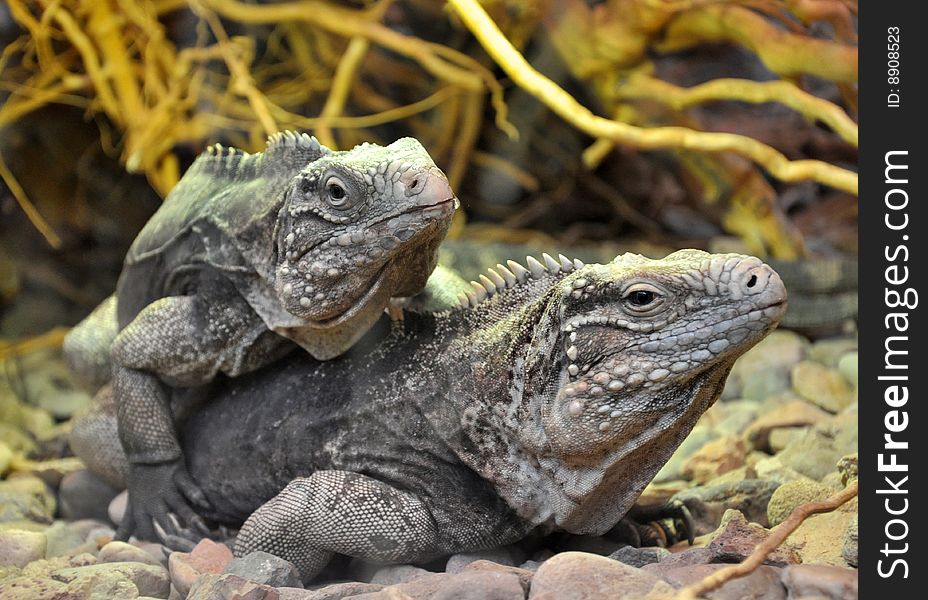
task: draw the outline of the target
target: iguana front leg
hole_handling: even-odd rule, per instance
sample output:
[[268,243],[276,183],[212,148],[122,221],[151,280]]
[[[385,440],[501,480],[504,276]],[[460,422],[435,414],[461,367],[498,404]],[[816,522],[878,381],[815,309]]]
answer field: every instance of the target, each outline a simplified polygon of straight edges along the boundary
[[162,298],[149,305],[119,333],[112,346],[113,380],[120,440],[129,462],[128,488],[130,502],[118,536],[123,539],[134,533],[140,538],[158,539],[153,521],[170,534],[175,532],[167,513],[175,513],[188,524],[196,526],[199,521],[190,505],[210,508],[207,499],[189,476],[177,438],[165,381],[178,385],[197,385],[213,379],[219,370],[234,376],[274,359],[289,346],[283,339],[270,332],[240,297],[226,296],[227,302],[207,304],[194,295]]
[[442,553],[437,527],[427,506],[413,494],[401,491],[370,477],[348,471],[319,471],[307,478],[296,478],[285,489],[254,512],[242,527],[235,543],[235,554],[241,556],[256,550],[262,550],[288,560],[297,566],[304,580],[309,581],[324,567],[335,552],[378,562],[417,561]]

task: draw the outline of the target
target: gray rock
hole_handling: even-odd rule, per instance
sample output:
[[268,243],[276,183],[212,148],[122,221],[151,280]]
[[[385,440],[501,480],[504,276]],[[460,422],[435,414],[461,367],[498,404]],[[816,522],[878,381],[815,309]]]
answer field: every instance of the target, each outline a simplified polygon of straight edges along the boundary
[[12,529],[0,530],[0,566],[25,567],[29,562],[45,558],[47,546],[47,539],[44,533]]
[[104,522],[109,521],[107,507],[120,490],[114,488],[87,470],[83,469],[65,475],[60,484],[58,492],[59,512],[62,518],[71,520],[89,518]]
[[429,600],[524,600],[524,592],[518,576],[511,573],[474,570],[451,575]]
[[124,490],[112,499],[107,508],[107,513],[110,521],[118,526],[121,522],[127,506],[128,492]]
[[809,565],[804,564],[790,566],[783,570],[781,579],[790,594],[790,598],[798,598],[804,596],[821,596],[834,600],[856,600],[858,596],[858,575],[856,570],[847,568],[819,565]]
[[432,575],[433,573],[424,569],[412,565],[404,564],[399,565],[388,565],[383,567],[376,571],[370,581],[370,583],[384,586],[388,586],[411,582],[426,576]]
[[664,465],[657,474],[654,479],[654,483],[658,483],[680,479],[682,478],[682,468],[688,457],[699,450],[704,445],[717,437],[711,427],[703,424],[697,424],[692,431],[680,445],[668,461]]
[[616,560],[630,566],[638,567],[659,562],[669,556],[670,552],[667,549],[659,547],[649,547],[637,548],[627,545],[610,554],[609,558]]
[[850,405],[855,399],[854,390],[842,375],[835,369],[831,369],[812,361],[802,361],[792,369],[792,379],[793,387],[800,396],[831,413],[837,413]]
[[789,374],[792,367],[804,358],[808,351],[808,342],[793,332],[778,329],[746,353],[736,362],[726,383],[722,399],[743,398],[759,401],[782,390],[788,389],[790,381]]
[[465,567],[464,572],[477,571],[488,571],[515,575],[518,578],[524,593],[528,594],[534,574],[534,571],[518,567],[503,565],[491,561],[483,560],[479,560],[469,564]]
[[844,543],[842,549],[842,556],[848,564],[854,567],[858,567],[858,545],[859,541],[858,524],[858,519],[855,517],[845,532]]
[[859,343],[855,337],[839,337],[837,338],[829,338],[817,340],[812,344],[808,354],[809,359],[816,361],[828,367],[837,367],[841,358],[850,352],[856,352]]
[[740,511],[748,520],[763,525],[767,525],[767,505],[773,493],[779,486],[778,482],[759,479],[747,479],[716,485],[701,486],[679,492],[672,497],[684,503],[689,510],[694,520],[696,535],[702,535],[715,530],[726,510],[733,509]]
[[288,561],[263,551],[254,551],[243,557],[235,558],[226,565],[224,573],[234,574],[254,582],[275,587],[303,587],[298,569]]
[[515,564],[508,549],[504,548],[498,548],[468,553],[461,553],[453,555],[447,560],[445,571],[448,573],[458,573],[464,570],[470,564],[477,561],[482,560],[490,561],[501,565],[514,566]]
[[598,555],[576,552],[566,552],[557,555],[544,563],[534,575],[529,598],[556,598],[560,600],[589,600],[605,598],[620,599],[640,598],[650,593],[657,594],[661,593],[672,594],[673,588],[654,574]]
[[847,413],[835,417],[819,424],[792,442],[776,457],[785,466],[815,480],[820,480],[834,470],[839,459],[846,455],[857,451],[858,441],[857,413]]

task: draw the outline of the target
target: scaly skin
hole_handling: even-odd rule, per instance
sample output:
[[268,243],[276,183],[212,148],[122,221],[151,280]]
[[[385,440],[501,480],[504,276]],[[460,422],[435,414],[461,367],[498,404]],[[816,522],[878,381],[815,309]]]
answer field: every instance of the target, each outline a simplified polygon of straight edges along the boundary
[[[585,265],[562,258],[499,266],[461,298],[461,307],[435,314],[408,313],[400,324],[381,323],[349,355],[317,364],[295,355],[250,375],[175,397],[182,404],[204,403],[179,424],[190,471],[213,505],[204,516],[233,525],[245,521],[234,547],[238,555],[261,549],[293,561],[310,580],[335,552],[387,562],[403,562],[512,543],[538,527],[598,535],[614,527],[718,395],[735,359],[773,330],[785,310],[786,290],[776,273],[756,258],[683,250],[658,261],[626,254],[605,265]],[[119,464],[101,462],[81,450],[82,444],[108,444],[100,416],[74,425],[75,450],[96,472],[118,472]]]
[[197,159],[130,247],[115,294],[69,336],[65,346],[73,364],[92,371],[111,364],[120,438],[128,459],[129,510],[117,537],[156,538],[155,523],[170,532],[169,510],[195,526],[199,524],[190,504],[206,509],[210,503],[187,474],[169,403],[170,386],[196,386],[210,381],[219,373],[235,377],[274,361],[298,344],[317,359],[326,360],[345,352],[377,321],[393,296],[404,297],[421,292],[437,260],[437,247],[445,235],[457,202],[444,176],[418,142],[407,137],[386,147],[364,144],[346,152],[332,152],[307,135],[288,132],[271,137],[265,152],[253,155],[217,146]]

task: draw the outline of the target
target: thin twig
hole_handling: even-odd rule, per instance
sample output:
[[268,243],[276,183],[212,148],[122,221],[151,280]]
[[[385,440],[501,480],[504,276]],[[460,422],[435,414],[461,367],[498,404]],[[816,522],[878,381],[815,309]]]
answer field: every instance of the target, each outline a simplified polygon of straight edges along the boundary
[[769,536],[755,548],[753,552],[742,563],[721,569],[694,584],[681,589],[673,600],[694,600],[733,579],[750,574],[762,564],[768,555],[788,538],[809,516],[834,510],[857,495],[859,483],[855,479],[843,490],[821,501],[807,503],[796,507],[785,521],[771,530]]
[[21,186],[0,155],[0,179],[2,179],[21,208],[35,228],[40,232],[51,247],[57,250],[61,247],[61,239],[37,210],[29,199]]
[[731,151],[749,158],[765,168],[778,179],[788,182],[814,180],[854,194],[858,194],[858,177],[855,173],[818,160],[803,160],[791,161],[775,149],[749,137],[730,133],[702,132],[682,127],[659,127],[646,129],[594,115],[590,110],[575,100],[569,93],[533,68],[526,60],[508,41],[477,0],[448,0],[467,27],[488,53],[516,84],[537,98],[565,120],[585,133],[642,149],[685,149],[713,152]]

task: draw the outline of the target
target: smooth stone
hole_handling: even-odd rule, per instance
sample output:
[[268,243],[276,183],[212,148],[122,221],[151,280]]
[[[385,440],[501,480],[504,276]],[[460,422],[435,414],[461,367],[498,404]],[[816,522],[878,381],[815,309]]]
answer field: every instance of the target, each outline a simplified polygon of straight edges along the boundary
[[794,367],[791,374],[794,388],[798,395],[827,411],[831,413],[838,413],[856,400],[853,388],[839,372],[812,361],[802,361]]
[[52,572],[51,576],[57,580],[69,583],[79,578],[92,577],[110,577],[102,574],[118,574],[124,579],[131,581],[137,589],[137,594],[162,598],[168,598],[171,582],[167,571],[163,567],[134,562],[122,562],[120,563],[107,563],[61,569]]
[[684,440],[656,475],[652,483],[662,483],[682,479],[682,468],[687,458],[717,436],[711,427],[701,424],[696,425],[692,431]]
[[66,584],[47,577],[15,577],[0,580],[0,597],[4,600],[60,600],[68,588]]
[[744,465],[747,452],[746,446],[739,438],[732,436],[724,436],[711,441],[687,458],[681,468],[681,476],[700,485],[723,474],[736,469]]
[[576,552],[565,552],[556,555],[544,563],[533,576],[529,599],[556,598],[560,600],[589,600],[605,598],[620,599],[640,598],[650,593],[657,594],[661,593],[672,594],[673,588],[654,574],[642,570],[605,557],[592,554]]
[[572,535],[567,538],[565,542],[558,546],[557,551],[571,551],[595,554],[602,556],[607,556],[624,546],[627,542],[623,541],[619,541],[600,536],[578,535]]
[[467,571],[450,575],[440,588],[431,596],[430,600],[521,600],[525,598],[524,590],[519,577],[515,574],[485,570]]
[[[729,581],[720,587],[702,596],[708,600],[787,600],[787,593],[785,587],[781,581],[781,569],[766,565],[762,565],[749,574]],[[725,564],[704,564],[678,567],[666,570],[661,573],[662,578],[676,588],[681,588],[698,582],[720,570],[732,566]]]
[[858,567],[859,543],[858,518],[855,517],[848,526],[845,532],[844,541],[841,552],[843,559],[851,566]]
[[829,367],[836,367],[843,356],[850,352],[855,352],[858,348],[858,340],[854,337],[840,337],[836,338],[829,338],[817,340],[812,344],[808,354],[808,358]]
[[632,567],[642,567],[648,564],[652,564],[657,563],[671,555],[667,548],[657,547],[648,547],[636,548],[630,545],[626,545],[609,555],[610,559],[616,560]]
[[87,552],[69,556],[61,556],[35,561],[32,562],[22,569],[22,576],[31,577],[48,577],[54,572],[63,569],[82,567],[96,564],[96,556]]
[[838,511],[814,515],[805,520],[787,539],[785,543],[796,547],[803,563],[845,567],[849,564],[843,555],[843,550],[848,528],[856,522],[857,516],[856,512],[844,511]]
[[855,569],[817,565],[802,564],[789,566],[782,571],[781,579],[790,594],[790,598],[798,598],[806,596],[820,596],[833,600],[856,600],[858,596],[858,573]]
[[525,594],[528,594],[534,574],[534,570],[512,566],[504,565],[487,560],[477,560],[465,566],[463,572],[478,571],[488,571],[513,574],[517,576]]
[[806,401],[797,399],[785,403],[776,407],[759,417],[745,430],[743,437],[753,449],[765,451],[770,451],[769,440],[770,433],[776,429],[804,427],[817,424],[829,418],[829,413]]
[[858,351],[848,353],[841,357],[837,365],[838,372],[855,388],[858,386],[859,376],[859,366]]
[[107,508],[107,514],[111,522],[117,526],[121,523],[127,507],[128,497],[128,491],[124,490],[115,496],[110,502]]
[[778,330],[773,332],[737,360],[725,385],[722,398],[729,399],[741,397],[751,400],[760,400],[774,393],[789,388],[789,373],[793,366],[805,358],[809,348],[809,343],[799,335],[787,330]]
[[310,589],[283,587],[276,588],[279,594],[279,600],[337,600],[380,591],[384,586],[360,582],[341,582]]
[[500,565],[513,566],[515,565],[511,554],[508,549],[504,547],[467,553],[460,553],[452,555],[446,563],[445,572],[450,573],[457,573],[461,572],[470,564],[477,561],[489,561]]
[[51,523],[56,509],[56,502],[54,496],[41,479],[32,475],[24,475],[0,481],[0,522],[17,521],[25,520],[41,523]]
[[231,550],[223,544],[217,543],[207,539],[202,539],[190,553],[182,552],[174,552],[170,554],[168,561],[171,581],[181,595],[184,596],[189,593],[194,583],[202,574],[221,574],[233,557]]
[[233,574],[204,574],[192,586],[185,600],[217,600],[224,599],[247,600],[279,600],[281,594],[273,587],[257,583]]
[[254,582],[275,587],[302,587],[301,577],[297,568],[290,562],[266,552],[254,551],[242,557],[234,558],[225,566],[224,573],[234,574]]
[[47,547],[47,536],[42,533],[12,529],[0,531],[0,566],[11,566],[21,568],[34,561],[45,558]]
[[121,562],[136,562],[158,566],[162,566],[162,563],[154,558],[151,554],[142,549],[122,541],[111,541],[102,547],[97,556],[98,563]]
[[375,572],[370,581],[373,584],[385,586],[389,586],[414,581],[433,574],[433,572],[408,564],[402,564],[398,565],[388,565],[381,568]]
[[0,441],[0,476],[4,476],[9,469],[13,458],[13,450],[4,441]]
[[47,556],[51,557],[63,555],[69,555],[84,552],[95,552],[99,549],[94,542],[88,542],[88,534],[105,526],[103,522],[91,519],[83,519],[76,521],[56,521],[45,530],[48,542]]
[[776,456],[785,466],[813,479],[820,480],[830,473],[836,470],[836,464],[843,457],[858,450],[858,422],[856,413],[845,413],[822,422],[795,440]]
[[59,510],[61,517],[70,520],[90,518],[100,521],[109,521],[107,507],[120,490],[114,488],[86,469],[82,469],[65,475],[60,484],[58,492]]

